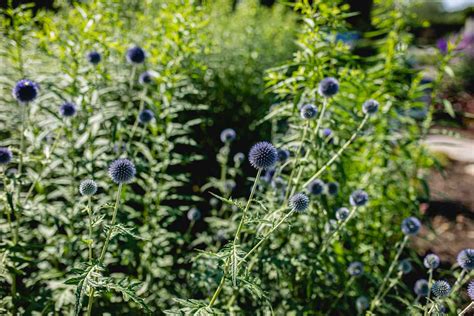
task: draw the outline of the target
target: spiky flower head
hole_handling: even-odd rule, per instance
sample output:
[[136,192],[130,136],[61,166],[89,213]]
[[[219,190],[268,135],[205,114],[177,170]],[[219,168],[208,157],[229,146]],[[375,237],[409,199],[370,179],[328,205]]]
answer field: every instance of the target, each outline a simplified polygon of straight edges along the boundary
[[352,206],[356,206],[358,207],[366,205],[369,199],[368,195],[365,191],[358,189],[359,190],[355,190],[350,196],[350,197],[349,201]]
[[129,63],[136,64],[140,64],[144,62],[146,57],[145,51],[140,47],[138,46],[134,46],[127,50],[126,57],[126,58]]
[[289,203],[289,207],[293,210],[297,211],[298,212],[303,212],[308,208],[309,204],[309,198],[303,193],[296,193],[290,198]]
[[342,221],[343,221],[348,218],[350,213],[349,209],[345,208],[346,207],[342,207],[337,210],[335,215],[336,215],[337,220]]
[[83,180],[80,184],[79,189],[80,194],[84,196],[90,196],[94,195],[97,191],[97,185],[95,181],[90,179],[85,179],[87,180]]
[[18,101],[22,103],[26,103],[31,102],[36,99],[39,94],[39,85],[33,81],[27,79],[23,79],[19,81],[18,81],[12,91],[14,98]]
[[245,159],[245,154],[244,154],[240,152],[239,152],[235,154],[233,158],[234,162],[236,165],[240,165]]
[[402,221],[401,227],[402,231],[405,235],[416,235],[419,231],[421,227],[421,222],[415,217],[408,217]]
[[75,116],[76,112],[77,112],[77,108],[75,104],[71,102],[65,102],[60,106],[59,111],[60,115],[64,117],[71,117]]
[[327,77],[322,80],[319,84],[318,89],[319,94],[324,97],[331,97],[335,95],[339,90],[339,84],[338,80],[332,77]]
[[139,83],[143,85],[152,83],[153,79],[153,78],[152,74],[148,71],[144,71],[146,72],[141,73],[139,77]]
[[328,194],[334,196],[338,194],[339,186],[337,182],[328,182],[327,185],[326,184]]
[[220,135],[220,138],[223,143],[229,143],[235,140],[236,138],[236,133],[234,129],[230,128],[223,129]]
[[193,207],[187,212],[187,216],[188,220],[193,221],[198,221],[201,217],[201,212],[196,207]]
[[446,297],[450,294],[451,290],[451,288],[450,284],[446,281],[442,280],[437,280],[432,286],[431,291],[433,294],[435,296],[439,298]]
[[95,65],[99,64],[101,60],[101,54],[96,51],[92,51],[87,54],[87,59],[90,64]]
[[148,123],[154,119],[154,115],[153,111],[152,111],[148,109],[145,109],[139,113],[139,122],[143,124],[144,124]]
[[0,165],[2,165],[10,163],[13,157],[13,155],[10,149],[5,147],[0,147]]
[[124,158],[120,158],[112,162],[108,169],[109,175],[113,182],[118,183],[116,184],[130,183],[133,179],[135,177],[136,171],[134,164],[129,160]]
[[379,104],[376,100],[370,99],[366,101],[365,101],[362,106],[362,110],[364,114],[368,114],[370,115],[374,114],[378,111],[379,105]]
[[289,158],[290,157],[290,153],[289,150],[285,149],[278,149],[277,151],[278,161],[282,163],[286,162]]
[[318,110],[316,106],[312,104],[306,104],[302,106],[300,111],[300,115],[302,119],[306,119],[306,120],[315,118],[318,112]]
[[428,269],[433,269],[433,270],[439,267],[440,263],[440,258],[435,254],[429,254],[427,255],[426,255],[423,262],[425,267]]
[[403,259],[405,260],[401,260],[398,266],[398,270],[404,274],[407,274],[411,272],[412,270],[412,265],[409,259]]
[[313,181],[308,185],[308,190],[310,194],[315,195],[319,195],[323,193],[325,187],[325,183],[321,180],[319,179],[317,179]]
[[349,275],[354,276],[358,276],[362,275],[364,271],[364,267],[362,263],[357,261],[356,262],[352,262],[348,267],[347,272],[348,270]]
[[468,286],[467,292],[469,297],[470,297],[470,299],[474,301],[474,280],[471,280]]
[[277,160],[277,152],[275,148],[271,143],[267,142],[259,142],[253,146],[250,150],[249,155],[249,160],[251,164],[254,168],[261,169],[268,169],[272,167],[276,164]]
[[459,253],[457,257],[457,261],[460,267],[467,270],[473,270],[474,268],[474,249],[464,249]]
[[426,297],[429,293],[429,285],[427,280],[423,279],[418,279],[420,280],[417,280],[414,286],[414,291],[416,295],[422,297]]
[[366,310],[369,308],[369,301],[366,296],[361,296],[356,299],[356,308],[359,314],[361,314]]

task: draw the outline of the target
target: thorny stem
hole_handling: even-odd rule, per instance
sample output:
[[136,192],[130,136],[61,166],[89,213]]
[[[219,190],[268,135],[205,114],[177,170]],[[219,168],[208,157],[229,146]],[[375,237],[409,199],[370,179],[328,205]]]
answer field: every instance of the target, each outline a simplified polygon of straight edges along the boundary
[[92,262],[93,253],[92,252],[93,243],[91,242],[93,241],[92,236],[92,213],[91,198],[89,195],[88,199],[88,203],[87,208],[89,224],[89,237],[88,235],[89,243],[89,262]]
[[430,268],[428,274],[429,272],[428,285],[428,294],[426,299],[426,303],[424,307],[424,316],[427,316],[428,314],[428,308],[430,301],[431,291],[433,275],[433,269]]
[[[233,249],[235,249],[237,243],[240,237],[240,235],[246,215],[249,208],[257,187],[258,181],[261,175],[262,169],[258,169],[258,171],[253,184],[246,206],[243,212],[242,217],[234,237],[233,245]],[[208,306],[211,309],[219,295],[222,290],[225,281],[225,277],[226,277],[229,270],[231,259],[230,255],[225,262],[223,274],[219,283],[218,287],[214,293],[212,297]]]
[[284,203],[283,203],[285,206],[289,198],[291,190],[290,189],[292,186],[293,179],[295,172],[296,168],[298,165],[298,161],[301,154],[301,150],[304,142],[305,140],[309,125],[309,121],[307,121],[304,128],[300,142],[300,143],[297,149],[296,155],[293,161],[292,168],[288,182],[288,186],[287,191],[285,195]]
[[309,185],[312,181],[316,179],[340,156],[355,139],[363,127],[366,123],[369,117],[370,116],[366,115],[357,129],[352,135],[349,140],[345,143],[327,163],[323,166],[308,180],[303,184],[303,188]]
[[406,235],[403,240],[399,247],[398,251],[389,268],[375,297],[372,302],[370,307],[370,311],[373,311],[375,307],[379,304],[381,294],[383,293],[385,286],[389,279],[398,261],[398,260],[402,253],[408,241],[409,237],[410,236]]

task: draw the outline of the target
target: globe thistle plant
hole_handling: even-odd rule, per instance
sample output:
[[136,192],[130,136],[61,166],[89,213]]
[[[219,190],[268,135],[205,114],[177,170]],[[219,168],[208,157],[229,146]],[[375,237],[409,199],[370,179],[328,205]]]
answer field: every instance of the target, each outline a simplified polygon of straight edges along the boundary
[[369,308],[369,301],[366,296],[361,296],[356,299],[356,308],[359,314],[361,314],[366,310]]
[[328,182],[326,186],[327,192],[328,194],[332,196],[336,196],[337,195],[339,190],[339,186],[338,183],[334,182]]
[[143,85],[152,83],[153,82],[153,78],[151,73],[148,71],[146,71],[141,74],[140,73],[139,79],[139,83]]
[[424,297],[428,296],[429,292],[429,285],[427,280],[423,279],[418,279],[420,280],[417,280],[414,286],[414,291],[417,296]]
[[66,102],[62,104],[59,109],[59,112],[61,116],[66,118],[75,116],[76,112],[77,112],[77,108],[75,104],[71,102]]
[[451,287],[447,281],[441,280],[437,280],[432,286],[431,291],[435,297],[440,298],[446,297],[450,294],[451,290]]
[[5,147],[0,147],[0,165],[4,165],[10,163],[13,157],[13,155],[10,149]]
[[428,269],[433,269],[433,270],[438,268],[440,264],[440,260],[438,256],[435,254],[430,254],[426,255],[423,262],[425,267]]
[[316,179],[308,185],[308,190],[311,195],[319,195],[323,193],[325,187],[325,183],[321,180],[320,179]]
[[359,190],[354,191],[350,196],[350,197],[349,201],[352,206],[355,206],[360,207],[366,205],[369,199],[368,194],[364,191],[359,189]]
[[145,52],[142,48],[138,46],[134,46],[127,50],[126,57],[127,61],[132,64],[140,64],[144,62],[146,57],[146,53]]
[[192,207],[187,213],[187,217],[189,221],[198,221],[201,217],[201,213],[198,208]]
[[289,201],[289,207],[293,210],[297,212],[304,212],[308,208],[310,200],[309,199],[304,193],[297,193],[291,197]]
[[96,65],[100,63],[102,58],[100,53],[99,53],[96,51],[92,51],[87,54],[87,59],[90,64],[95,65]]
[[268,169],[272,167],[276,164],[277,160],[277,152],[275,148],[271,143],[267,142],[259,142],[253,146],[250,150],[249,155],[249,159],[250,163],[254,168],[259,169],[264,169],[262,170]]
[[457,257],[457,261],[460,267],[467,270],[473,270],[474,268],[474,249],[464,249],[459,253]]
[[376,113],[377,112],[379,107],[379,103],[376,100],[370,99],[366,101],[365,101],[362,106],[362,110],[364,114],[372,115]]
[[468,295],[473,302],[474,300],[474,280],[471,280],[468,286],[468,287],[467,291]]
[[343,221],[347,219],[349,217],[350,213],[349,209],[344,207],[342,207],[337,210],[335,215],[337,220],[339,221]]
[[244,163],[245,158],[245,154],[244,154],[240,152],[238,153],[236,153],[233,158],[235,165],[240,165],[243,161]]
[[307,105],[303,105],[300,111],[300,114],[301,118],[307,120],[315,118],[318,112],[318,111],[317,107],[311,104],[305,104]]
[[360,262],[352,262],[348,267],[347,272],[348,270],[349,275],[356,277],[362,275],[364,271],[364,267],[362,263]]
[[288,150],[284,149],[278,149],[277,152],[278,160],[280,163],[284,163],[285,162],[289,159],[290,155],[290,152]]
[[419,231],[421,227],[421,223],[417,218],[413,217],[408,217],[402,221],[401,228],[403,233],[408,236],[411,235],[416,235]]
[[80,184],[79,189],[80,194],[84,196],[90,196],[94,195],[97,191],[98,188],[96,183],[94,180],[88,179],[87,180],[83,180]]
[[223,130],[220,135],[220,138],[223,143],[229,143],[235,140],[236,138],[236,133],[234,129],[230,128],[227,128]]
[[332,130],[329,128],[325,128],[322,133],[323,135],[323,137],[327,138],[331,136],[332,136]]
[[18,81],[12,91],[12,93],[14,97],[18,102],[22,103],[26,103],[31,102],[35,100],[39,94],[39,85],[33,81],[27,79],[23,79],[19,81]]
[[319,84],[318,89],[319,94],[324,97],[331,97],[335,95],[339,90],[339,83],[335,78],[329,77],[328,78],[324,78]]
[[144,110],[140,112],[138,118],[140,123],[145,124],[149,123],[150,122],[154,119],[154,115],[153,111],[152,111],[148,109],[144,109]]
[[130,183],[133,179],[135,177],[136,171],[134,164],[130,160],[121,158],[123,159],[118,159],[112,162],[108,170],[109,175],[113,182],[120,184]]
[[409,259],[403,259],[405,260],[401,260],[398,266],[398,270],[403,274],[407,274],[411,272],[413,268],[411,263]]

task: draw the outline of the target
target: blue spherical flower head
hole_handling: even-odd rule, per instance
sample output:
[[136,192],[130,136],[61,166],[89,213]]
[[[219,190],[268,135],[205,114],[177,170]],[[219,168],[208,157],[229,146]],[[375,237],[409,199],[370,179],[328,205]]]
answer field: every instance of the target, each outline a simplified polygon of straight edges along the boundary
[[325,187],[325,183],[321,180],[319,179],[317,179],[313,181],[308,185],[308,190],[310,194],[315,195],[319,195],[323,193]]
[[416,235],[419,231],[421,227],[421,222],[415,217],[408,217],[402,221],[401,227],[402,231],[405,235]]
[[71,117],[75,115],[77,111],[76,105],[75,104],[70,102],[65,102],[67,103],[64,103],[60,106],[59,111],[60,115],[64,117]]
[[362,263],[360,262],[352,262],[349,266],[347,270],[350,276],[358,276],[362,275],[364,271],[364,267]]
[[121,158],[113,161],[109,167],[109,175],[113,182],[119,184],[130,183],[133,179],[135,177],[136,171],[134,164],[128,159]]
[[95,65],[99,64],[101,60],[101,54],[96,51],[92,51],[87,54],[87,59],[90,64]]
[[153,79],[152,74],[148,71],[146,71],[141,74],[140,73],[139,79],[139,83],[143,85],[152,83]]
[[423,260],[424,266],[428,269],[433,269],[433,270],[439,267],[440,263],[440,261],[439,257],[435,254],[427,254],[429,255],[425,256],[424,261]]
[[245,159],[245,155],[243,153],[239,152],[240,153],[236,153],[233,158],[234,162],[236,165],[240,165]]
[[356,299],[356,308],[359,314],[363,313],[363,312],[369,308],[369,303],[368,299],[364,296],[361,296]]
[[276,169],[274,168],[269,168],[271,169],[267,169],[264,176],[263,175],[263,180],[267,182],[267,183],[271,183],[272,180],[274,175],[275,175],[276,171]]
[[352,206],[355,206],[360,207],[366,205],[369,199],[368,195],[365,191],[361,190],[355,190],[351,195],[349,201]]
[[251,164],[254,168],[261,169],[268,169],[272,167],[276,164],[277,160],[277,152],[275,147],[271,143],[267,142],[259,142],[253,146],[250,150],[249,155],[249,160]]
[[4,165],[10,163],[13,157],[11,150],[5,147],[0,147],[0,165]]
[[423,279],[418,279],[420,280],[416,281],[414,288],[414,291],[416,295],[422,297],[426,297],[429,293],[429,285],[427,280]]
[[467,270],[473,270],[474,268],[474,249],[464,249],[459,253],[457,257],[457,261],[460,267]]
[[277,151],[278,161],[282,163],[286,162],[289,158],[290,156],[290,152],[288,150],[284,149],[278,149]]
[[80,183],[79,190],[80,194],[84,196],[90,196],[94,195],[97,191],[97,185],[95,181],[94,180],[86,179],[88,180],[84,180]]
[[26,103],[31,102],[35,100],[39,94],[39,85],[36,83],[30,80],[26,79],[21,79],[23,80],[18,81],[12,91],[14,98],[18,101],[22,103]]
[[298,212],[303,212],[308,208],[309,204],[309,198],[303,193],[297,193],[291,197],[289,203],[289,207],[293,210],[297,211]]
[[398,270],[404,274],[407,274],[411,272],[412,270],[412,265],[409,259],[405,259],[401,261],[400,262],[398,266]]
[[272,182],[272,187],[279,190],[284,189],[286,187],[286,183],[284,179],[280,177],[276,177]]
[[229,143],[235,140],[236,138],[236,133],[234,129],[230,128],[227,128],[223,130],[220,135],[220,138],[223,143]]
[[339,83],[335,78],[329,77],[328,78],[324,78],[319,84],[318,89],[319,94],[324,97],[331,97],[335,95],[339,90]]
[[129,63],[136,64],[140,64],[144,62],[146,57],[145,51],[140,47],[139,46],[135,46],[127,50],[126,57],[126,58]]
[[443,280],[441,280],[434,282],[434,284],[432,286],[431,291],[433,294],[435,296],[439,298],[447,297],[450,293],[451,291],[451,287],[448,282],[447,282]]
[[198,221],[201,217],[201,213],[198,208],[193,207],[187,212],[187,216],[188,220],[193,221]]
[[327,191],[329,195],[334,196],[338,194],[339,187],[338,183],[334,182],[330,182],[326,184],[327,190]]
[[372,115],[376,113],[377,112],[379,107],[379,103],[376,100],[370,99],[366,101],[365,101],[362,106],[362,110],[364,114]]
[[154,119],[154,114],[151,110],[147,109],[145,109],[139,113],[139,122],[143,124],[146,124],[150,122]]
[[312,104],[305,104],[307,105],[303,105],[300,111],[300,114],[301,118],[307,120],[315,118],[318,112],[318,111],[317,107]]
[[350,213],[349,209],[345,208],[346,207],[342,207],[337,210],[335,215],[337,220],[342,221],[346,220],[349,216]]
[[474,280],[471,280],[468,286],[468,288],[467,292],[470,298],[470,299],[474,301]]
[[325,128],[322,133],[323,133],[323,136],[326,137],[326,138],[331,136],[332,134],[332,130],[329,128]]

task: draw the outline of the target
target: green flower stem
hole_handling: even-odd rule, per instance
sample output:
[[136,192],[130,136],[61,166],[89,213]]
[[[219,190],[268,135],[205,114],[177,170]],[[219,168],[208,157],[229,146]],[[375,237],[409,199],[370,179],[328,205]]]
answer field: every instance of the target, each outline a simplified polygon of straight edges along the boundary
[[[103,262],[105,255],[106,254],[108,245],[110,241],[113,229],[113,227],[115,224],[117,214],[120,203],[120,199],[122,191],[123,185],[124,184],[120,183],[118,188],[114,207],[113,212],[112,220],[101,252],[98,262],[100,266]],[[95,291],[93,288],[90,292],[87,310],[87,316],[91,316],[91,314],[93,303]]]
[[301,150],[305,140],[309,125],[309,121],[307,121],[304,128],[300,142],[300,143],[297,149],[296,155],[293,161],[292,172],[291,170],[290,176],[288,182],[288,186],[283,205],[286,205],[290,196],[290,194],[293,180],[295,173],[296,168],[298,165],[299,161],[298,161],[301,154]]
[[403,274],[401,271],[400,271],[397,276],[397,278],[396,280],[391,282],[388,287],[384,290],[379,299],[379,300],[383,300],[389,292],[398,282],[401,278]]
[[141,99],[140,100],[139,108],[138,113],[135,120],[134,124],[131,131],[130,138],[130,144],[132,141],[139,123],[139,114],[144,110],[145,98],[147,94],[147,88],[145,85],[145,87],[143,90],[143,94]]
[[474,301],[472,302],[462,311],[461,312],[458,316],[462,316],[466,314],[473,306],[474,308]]
[[331,244],[333,240],[337,237],[353,216],[355,215],[357,207],[355,205],[350,211],[349,215],[348,216],[336,229],[329,237],[324,240],[323,244],[319,253],[319,254],[324,253]]
[[328,162],[324,165],[308,180],[303,184],[303,188],[304,187],[308,186],[311,182],[318,178],[328,167],[332,165],[332,164],[349,146],[355,139],[366,123],[369,117],[370,116],[366,115],[357,129],[352,135],[349,140],[345,143]]
[[92,231],[92,209],[91,198],[89,195],[88,199],[87,210],[88,214],[89,226],[89,232],[88,230],[89,236],[88,235],[89,241],[89,246],[88,244],[89,250],[89,260],[90,264],[92,262],[93,254],[92,250],[93,246]]
[[467,273],[467,270],[465,269],[463,269],[460,274],[452,288],[452,291],[450,292],[450,296],[454,294],[459,288],[463,282],[464,278]]
[[381,296],[390,277],[399,259],[408,241],[409,237],[407,234],[400,245],[396,255],[391,264],[389,268],[375,297],[372,301],[370,307],[370,311],[372,312],[380,302]]
[[433,269],[429,269],[428,275],[429,273],[428,284],[428,294],[426,299],[426,303],[424,307],[424,316],[427,316],[428,314],[428,308],[430,304],[431,289],[432,285],[433,275]]
[[[237,243],[240,237],[240,235],[244,222],[247,213],[254,195],[256,191],[257,185],[262,171],[263,170],[259,168],[253,184],[250,195],[247,202],[246,206],[243,212],[242,217],[236,232],[233,243],[233,248],[235,249]],[[229,271],[231,260],[231,256],[229,256],[225,262],[223,274],[219,283],[218,287],[214,293],[212,297],[208,306],[211,309],[219,295],[222,290],[225,281],[225,277],[226,277]]]
[[[319,134],[319,130],[321,126],[323,118],[329,102],[328,103],[329,98],[324,98],[322,109],[318,119],[315,131],[311,134],[310,139],[311,137],[311,142],[318,138]],[[300,164],[296,179],[296,185],[292,188],[290,196],[292,196],[296,191],[298,187],[297,187],[302,175],[303,169],[303,165]],[[305,154],[304,160],[308,159],[311,152],[311,148],[309,148]]]
[[227,167],[229,152],[230,151],[229,144],[227,141],[223,149],[224,159],[222,162],[221,167],[221,172],[220,179],[222,187],[223,193],[225,190],[225,184],[227,173]]

